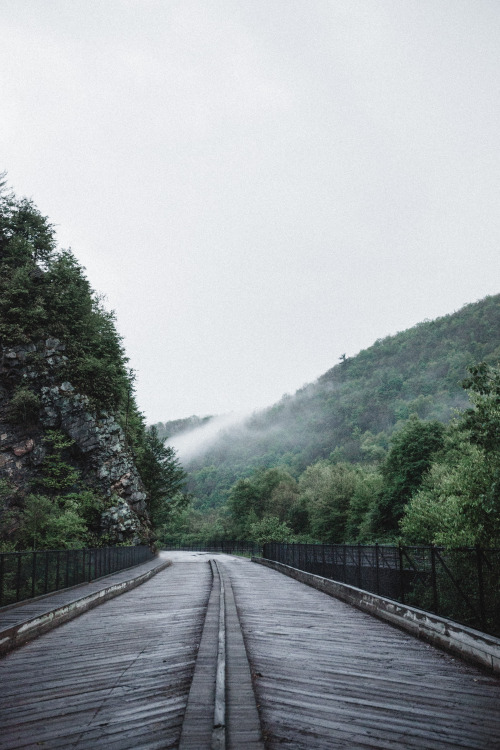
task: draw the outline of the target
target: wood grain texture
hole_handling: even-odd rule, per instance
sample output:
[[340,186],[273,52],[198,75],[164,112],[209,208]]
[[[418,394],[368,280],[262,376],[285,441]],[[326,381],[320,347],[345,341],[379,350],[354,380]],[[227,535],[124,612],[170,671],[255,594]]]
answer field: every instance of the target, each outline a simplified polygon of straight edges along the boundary
[[[228,665],[227,707],[229,719],[240,733],[238,750],[259,741],[244,728],[252,691],[247,679],[248,665],[243,657],[240,622],[248,655],[267,749],[325,750],[334,748],[394,750],[500,749],[500,681],[341,602],[267,568],[228,556],[172,553],[174,564],[140,587],[106,603],[0,659],[0,750],[23,748],[109,748],[113,750],[177,748],[211,586],[210,556],[220,560],[226,589],[234,593],[235,607],[231,595],[226,614]],[[198,697],[202,703],[213,690],[214,646],[205,655],[212,671],[207,695]],[[213,622],[212,637],[216,637],[217,625]]]
[[204,618],[211,580],[209,565],[186,562],[168,568],[140,587],[108,602],[11,653],[0,661],[1,702],[0,715],[0,749],[7,750],[22,748],[168,748],[177,746]]
[[343,603],[273,571],[241,561],[224,564],[230,575],[253,672],[266,742],[268,749],[289,747],[294,749],[369,748],[414,748],[430,750],[465,748],[492,750],[500,747],[500,681],[475,669],[430,646]]

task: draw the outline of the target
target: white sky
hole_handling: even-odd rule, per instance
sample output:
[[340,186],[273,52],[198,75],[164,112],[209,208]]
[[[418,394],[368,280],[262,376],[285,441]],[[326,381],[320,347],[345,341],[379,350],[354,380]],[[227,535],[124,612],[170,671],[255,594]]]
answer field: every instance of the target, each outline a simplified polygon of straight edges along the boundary
[[150,422],[266,406],[323,374],[344,352],[351,356],[377,339],[500,291],[500,1],[491,0],[0,0],[0,163],[17,195],[29,195],[57,227],[61,245],[71,246],[97,290],[106,294],[136,373],[138,402]]

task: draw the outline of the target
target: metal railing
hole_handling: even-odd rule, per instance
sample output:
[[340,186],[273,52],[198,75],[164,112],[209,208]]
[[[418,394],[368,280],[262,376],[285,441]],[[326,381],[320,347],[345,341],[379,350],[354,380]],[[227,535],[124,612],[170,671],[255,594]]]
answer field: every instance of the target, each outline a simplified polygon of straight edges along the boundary
[[145,562],[155,555],[147,545],[130,547],[109,547],[90,549],[62,550],[46,550],[0,553],[0,606],[11,604],[99,578],[109,574]]
[[275,543],[264,544],[263,557],[389,598],[430,612],[500,637],[500,549],[467,548],[449,549],[433,546],[417,546],[305,544]]
[[166,544],[162,545],[162,550],[169,551],[169,550],[190,551],[219,552],[229,554],[239,554],[257,556],[262,555],[262,546],[251,541],[239,540],[219,540],[202,543],[198,543],[186,544],[182,543]]

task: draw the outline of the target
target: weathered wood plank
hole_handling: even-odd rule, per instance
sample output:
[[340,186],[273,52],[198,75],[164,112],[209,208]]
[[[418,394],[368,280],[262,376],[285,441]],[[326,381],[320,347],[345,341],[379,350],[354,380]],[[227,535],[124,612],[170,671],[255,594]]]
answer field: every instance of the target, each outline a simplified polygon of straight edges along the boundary
[[210,572],[207,564],[180,563],[169,568],[142,586],[89,612],[13,652],[0,661],[0,678],[2,685],[0,716],[0,747],[4,750],[41,747],[164,748],[177,746],[210,587]]
[[[239,682],[248,668],[237,620],[241,621],[268,748],[327,750],[334,748],[393,750],[449,750],[466,747],[481,750],[500,748],[500,682],[367,615],[280,574],[245,561],[224,556],[222,565],[227,589],[235,594],[226,613],[228,668],[234,679],[228,686],[228,716],[239,731],[238,743],[242,750],[257,738],[243,726],[248,714],[246,694]],[[23,748],[111,748],[115,750],[177,748],[212,578],[206,555],[175,555],[176,563],[157,578],[25,646],[0,661],[2,687],[0,715],[0,750]]]
[[231,577],[255,680],[256,690],[268,748],[351,748],[413,748],[423,750],[462,748],[500,749],[500,681],[473,668],[339,601],[268,569],[264,574],[250,570],[251,564],[244,560],[230,563]]

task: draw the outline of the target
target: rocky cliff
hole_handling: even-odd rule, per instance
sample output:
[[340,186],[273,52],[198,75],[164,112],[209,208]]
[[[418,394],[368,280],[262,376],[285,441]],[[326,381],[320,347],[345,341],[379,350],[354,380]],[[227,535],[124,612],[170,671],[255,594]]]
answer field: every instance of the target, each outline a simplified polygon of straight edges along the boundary
[[6,479],[11,492],[6,502],[12,508],[20,508],[40,473],[48,448],[44,439],[50,430],[58,430],[73,441],[66,459],[79,471],[84,484],[109,500],[108,506],[101,516],[101,529],[112,542],[148,542],[151,538],[151,528],[146,503],[147,495],[122,429],[113,412],[95,409],[87,396],[80,393],[63,377],[67,360],[64,343],[56,338],[48,338],[35,343],[1,348],[0,373],[0,478]]

